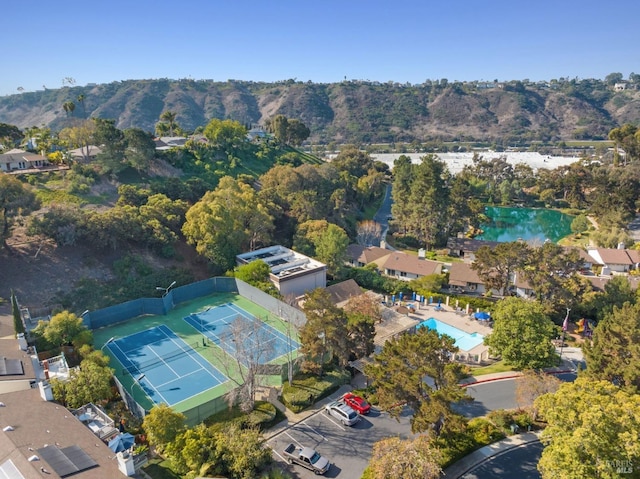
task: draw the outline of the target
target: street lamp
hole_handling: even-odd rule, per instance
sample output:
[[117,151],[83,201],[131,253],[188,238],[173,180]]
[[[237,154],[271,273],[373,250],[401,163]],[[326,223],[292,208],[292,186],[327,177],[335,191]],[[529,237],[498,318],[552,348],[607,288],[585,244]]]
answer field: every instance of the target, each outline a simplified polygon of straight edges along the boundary
[[156,287],[155,289],[159,291],[163,291],[162,297],[166,296],[170,290],[176,283],[176,281],[173,281],[169,286],[165,288],[163,287]]
[[571,308],[566,308],[567,311],[566,316],[563,322],[562,329],[561,345],[560,352],[560,358],[562,362],[562,354],[564,346],[565,335],[568,328],[569,312],[570,314]]
[[130,394],[133,399],[133,387],[146,377],[147,376],[143,373],[136,378],[134,378],[134,381],[130,388]]

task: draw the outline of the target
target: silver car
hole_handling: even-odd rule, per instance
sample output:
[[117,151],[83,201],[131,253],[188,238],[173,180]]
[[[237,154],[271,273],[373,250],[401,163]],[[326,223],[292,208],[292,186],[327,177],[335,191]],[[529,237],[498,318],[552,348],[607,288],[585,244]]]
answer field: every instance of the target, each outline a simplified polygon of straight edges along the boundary
[[326,405],[325,410],[326,413],[329,414],[340,421],[344,425],[348,426],[352,426],[357,423],[360,419],[360,417],[356,411],[349,406],[343,403],[338,401],[334,401]]

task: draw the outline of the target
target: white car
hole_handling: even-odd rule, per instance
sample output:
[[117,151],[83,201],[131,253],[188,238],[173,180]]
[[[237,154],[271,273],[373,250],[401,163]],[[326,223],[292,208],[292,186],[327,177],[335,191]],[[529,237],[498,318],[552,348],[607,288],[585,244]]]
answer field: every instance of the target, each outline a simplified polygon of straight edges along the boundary
[[348,426],[352,426],[357,423],[360,419],[359,415],[354,409],[347,405],[338,401],[334,401],[326,405],[325,410],[326,413],[329,414],[340,421],[344,425]]

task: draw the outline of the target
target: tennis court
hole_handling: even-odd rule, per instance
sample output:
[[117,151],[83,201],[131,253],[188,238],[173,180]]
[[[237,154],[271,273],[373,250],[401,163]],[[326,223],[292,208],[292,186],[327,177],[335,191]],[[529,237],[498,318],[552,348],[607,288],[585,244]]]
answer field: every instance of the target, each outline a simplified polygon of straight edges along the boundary
[[189,344],[175,334],[171,329],[164,325],[160,325],[120,338],[111,340],[106,344],[112,354],[120,363],[122,367],[121,376],[130,375],[133,381],[131,388],[140,387],[155,404],[165,403],[172,406],[227,381],[227,377],[218,370],[195,350],[200,347],[198,343]]
[[235,358],[239,352],[240,359],[246,358],[245,363],[250,360],[265,364],[294,351],[300,347],[299,343],[287,335],[261,320],[233,302],[210,307],[202,311],[191,314],[183,318],[186,322],[197,330],[230,355]]

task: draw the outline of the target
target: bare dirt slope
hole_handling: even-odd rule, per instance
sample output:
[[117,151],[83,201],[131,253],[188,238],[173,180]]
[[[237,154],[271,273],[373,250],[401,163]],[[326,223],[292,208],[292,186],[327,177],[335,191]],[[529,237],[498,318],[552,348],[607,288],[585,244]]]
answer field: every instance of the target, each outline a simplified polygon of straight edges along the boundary
[[85,248],[76,246],[59,247],[50,241],[42,241],[27,236],[19,228],[9,241],[10,251],[0,249],[0,297],[9,298],[11,289],[15,292],[20,303],[35,310],[47,309],[54,305],[56,293],[72,291],[74,282],[81,277],[86,277],[103,280],[111,279],[110,258],[106,257],[101,258]]

